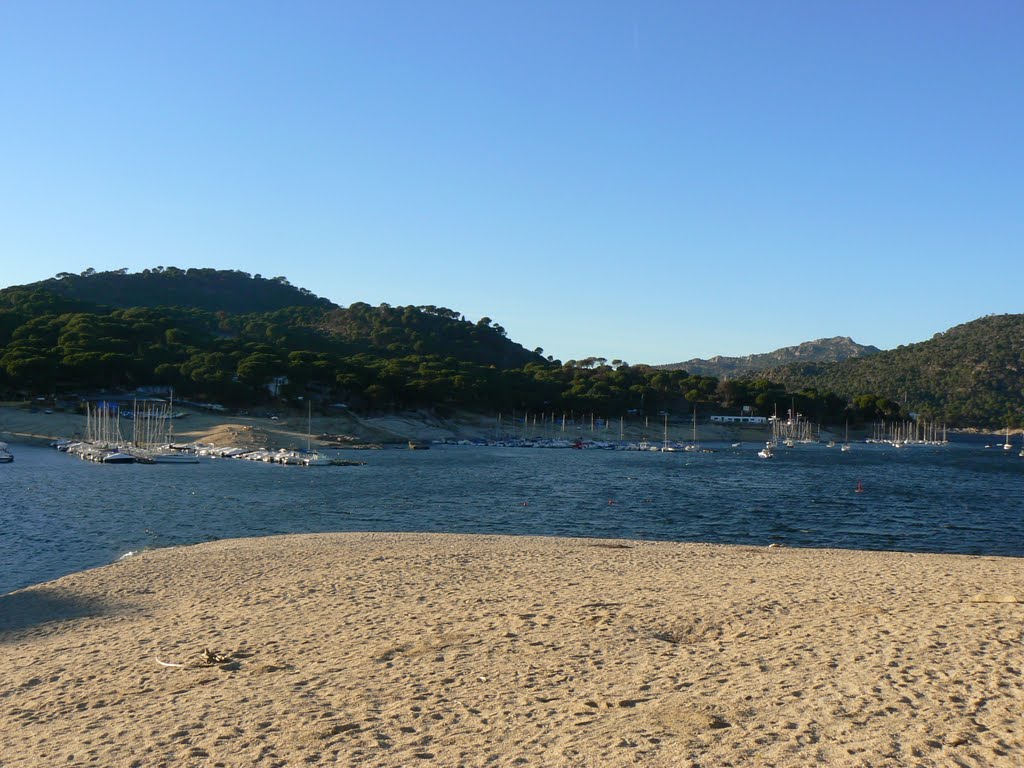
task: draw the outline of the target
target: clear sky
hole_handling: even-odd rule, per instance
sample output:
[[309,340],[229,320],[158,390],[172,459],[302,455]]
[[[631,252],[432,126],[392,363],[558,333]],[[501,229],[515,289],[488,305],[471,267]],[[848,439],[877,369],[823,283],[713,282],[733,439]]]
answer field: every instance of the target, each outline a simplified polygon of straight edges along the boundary
[[338,303],[434,304],[496,321],[518,342],[564,359],[597,356],[652,363],[760,352],[834,334],[890,349],[986,314],[1024,311],[1024,3],[1014,0],[700,2],[582,1],[156,2],[4,0],[0,10],[0,285],[23,284],[63,272],[166,266],[235,269],[288,279]]

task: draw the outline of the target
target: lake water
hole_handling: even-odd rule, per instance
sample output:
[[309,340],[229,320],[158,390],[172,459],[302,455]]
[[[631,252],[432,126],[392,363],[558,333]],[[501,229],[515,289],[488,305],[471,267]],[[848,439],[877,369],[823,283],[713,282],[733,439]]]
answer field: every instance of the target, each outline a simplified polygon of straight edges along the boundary
[[902,448],[857,444],[848,453],[818,445],[779,449],[773,460],[757,459],[757,443],[738,450],[719,444],[717,453],[656,453],[444,446],[425,451],[395,450],[341,453],[343,457],[365,460],[366,466],[310,468],[211,458],[198,465],[105,465],[82,461],[47,448],[14,445],[15,463],[0,466],[0,593],[114,561],[129,552],[223,538],[324,531],[414,531],[630,538],[682,541],[1024,556],[1024,460],[1014,451],[982,447],[1003,438],[961,438],[951,446]]

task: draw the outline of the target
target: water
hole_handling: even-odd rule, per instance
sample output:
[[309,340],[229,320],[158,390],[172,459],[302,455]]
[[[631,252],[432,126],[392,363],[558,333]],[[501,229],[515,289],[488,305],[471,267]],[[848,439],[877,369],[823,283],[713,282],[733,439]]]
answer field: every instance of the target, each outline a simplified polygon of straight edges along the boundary
[[379,451],[341,455],[367,461],[366,466],[306,468],[232,460],[209,460],[197,465],[99,465],[40,447],[14,446],[15,463],[0,466],[0,593],[113,561],[129,552],[231,537],[326,531],[414,531],[630,538],[662,540],[1024,556],[1024,460],[1013,451],[982,447],[995,438],[977,438],[942,448],[857,445],[848,453],[815,445],[778,450],[772,461],[756,458],[756,443],[737,451],[721,444],[715,454],[446,447],[425,451]]

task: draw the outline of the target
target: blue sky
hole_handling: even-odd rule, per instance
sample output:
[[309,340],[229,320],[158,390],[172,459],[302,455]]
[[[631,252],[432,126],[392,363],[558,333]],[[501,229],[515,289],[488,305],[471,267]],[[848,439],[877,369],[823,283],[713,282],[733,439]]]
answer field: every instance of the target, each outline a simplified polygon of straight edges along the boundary
[[518,342],[564,359],[597,356],[652,363],[760,352],[834,334],[891,349],[986,314],[1024,311],[1021,259],[1024,225],[1024,5],[1019,2],[444,2],[60,2],[11,0],[0,4],[0,179],[0,286],[32,282],[61,272],[165,266],[235,269],[288,279],[338,303],[433,304],[496,320]]

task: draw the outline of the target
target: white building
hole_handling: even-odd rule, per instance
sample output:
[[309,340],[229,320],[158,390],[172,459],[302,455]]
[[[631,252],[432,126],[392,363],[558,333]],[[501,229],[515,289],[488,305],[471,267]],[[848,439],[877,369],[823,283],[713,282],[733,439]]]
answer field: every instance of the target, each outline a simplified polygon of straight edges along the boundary
[[766,425],[768,421],[767,417],[759,416],[712,415],[709,420],[713,423],[741,424],[758,425]]

